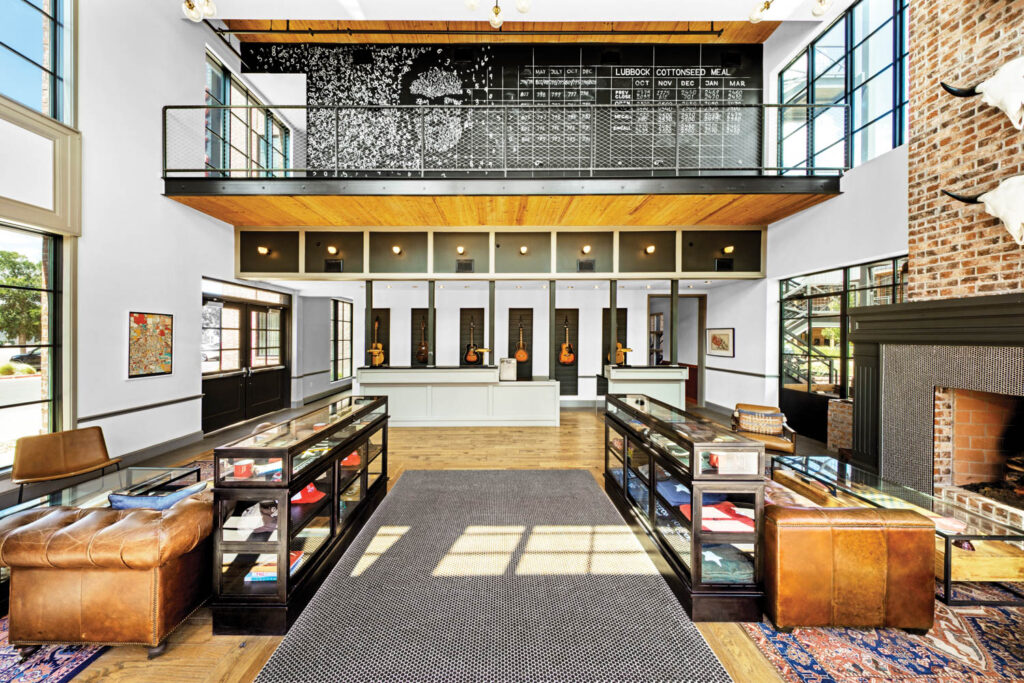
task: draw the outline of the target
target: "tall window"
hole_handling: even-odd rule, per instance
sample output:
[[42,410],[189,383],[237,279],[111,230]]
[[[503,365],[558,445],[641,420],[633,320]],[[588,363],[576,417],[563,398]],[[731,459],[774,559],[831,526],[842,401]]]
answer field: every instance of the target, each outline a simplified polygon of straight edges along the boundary
[[284,176],[289,152],[290,132],[283,122],[264,106],[262,102],[209,53],[206,62],[206,105],[214,107],[231,105],[231,109],[206,108],[206,164],[210,175],[241,177],[263,177]]
[[202,282],[203,296],[201,354],[202,374],[207,375],[237,371],[247,367],[253,368],[277,366],[283,363],[283,335],[285,327],[284,311],[289,306],[290,296],[281,293],[222,281],[204,278]]
[[907,80],[907,0],[860,0],[841,16],[786,67],[779,75],[779,99],[782,104],[849,105],[850,117],[848,129],[842,109],[821,107],[786,111],[780,119],[778,135],[778,155],[781,167],[794,169],[791,173],[814,173],[814,169],[840,168],[846,158],[854,167],[904,143],[906,138]]
[[847,308],[888,304],[903,301],[906,287],[906,256],[781,280],[780,303],[780,375],[782,388],[844,398],[852,396],[853,376],[853,344],[848,340],[849,322]]
[[350,301],[338,300],[332,300],[332,324],[331,341],[332,357],[331,380],[335,381],[352,377],[352,331],[353,305]]
[[59,396],[60,392],[60,238],[0,227],[0,468],[8,468],[12,464],[16,439],[23,436],[47,433],[60,428]]
[[66,80],[68,69],[68,31],[65,27],[66,18],[70,16],[69,0],[0,0],[0,75],[0,94],[59,121],[68,122],[68,84]]

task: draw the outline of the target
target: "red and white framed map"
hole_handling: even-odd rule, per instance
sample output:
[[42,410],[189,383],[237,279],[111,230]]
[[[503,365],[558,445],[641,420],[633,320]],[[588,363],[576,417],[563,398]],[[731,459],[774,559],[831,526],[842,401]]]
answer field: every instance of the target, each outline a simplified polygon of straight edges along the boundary
[[141,312],[129,312],[129,358],[128,377],[132,378],[171,374],[173,357],[173,315]]

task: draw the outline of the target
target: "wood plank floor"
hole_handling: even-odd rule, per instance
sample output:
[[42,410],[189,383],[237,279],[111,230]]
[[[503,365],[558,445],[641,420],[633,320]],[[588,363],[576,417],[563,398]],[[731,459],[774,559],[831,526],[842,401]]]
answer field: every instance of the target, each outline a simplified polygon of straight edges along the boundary
[[[425,469],[587,469],[603,489],[603,450],[604,428],[600,413],[592,410],[562,411],[560,427],[440,428],[392,428],[389,432],[389,488],[406,470]],[[279,637],[212,636],[209,610],[201,609],[172,635],[167,652],[155,660],[146,660],[146,648],[134,646],[113,647],[77,677],[75,681],[150,683],[247,683],[253,680],[279,643]],[[781,680],[740,626],[734,623],[713,624],[705,623],[697,626],[734,680],[770,683]]]

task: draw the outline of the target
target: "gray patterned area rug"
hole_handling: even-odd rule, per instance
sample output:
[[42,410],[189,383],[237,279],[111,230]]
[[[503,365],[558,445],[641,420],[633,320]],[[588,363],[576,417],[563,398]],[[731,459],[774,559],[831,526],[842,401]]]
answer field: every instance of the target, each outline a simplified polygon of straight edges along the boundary
[[564,682],[731,681],[721,665],[592,475],[582,470],[525,471],[406,471],[325,581],[257,678],[260,683],[331,681],[555,681]]

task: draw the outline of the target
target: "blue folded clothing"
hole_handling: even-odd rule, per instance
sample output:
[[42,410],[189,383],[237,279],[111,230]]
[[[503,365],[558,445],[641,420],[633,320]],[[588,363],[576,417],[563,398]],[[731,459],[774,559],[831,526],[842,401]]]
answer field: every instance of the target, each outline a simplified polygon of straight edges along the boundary
[[657,482],[657,490],[662,499],[671,506],[688,505],[691,501],[691,492],[686,486],[672,479]]

